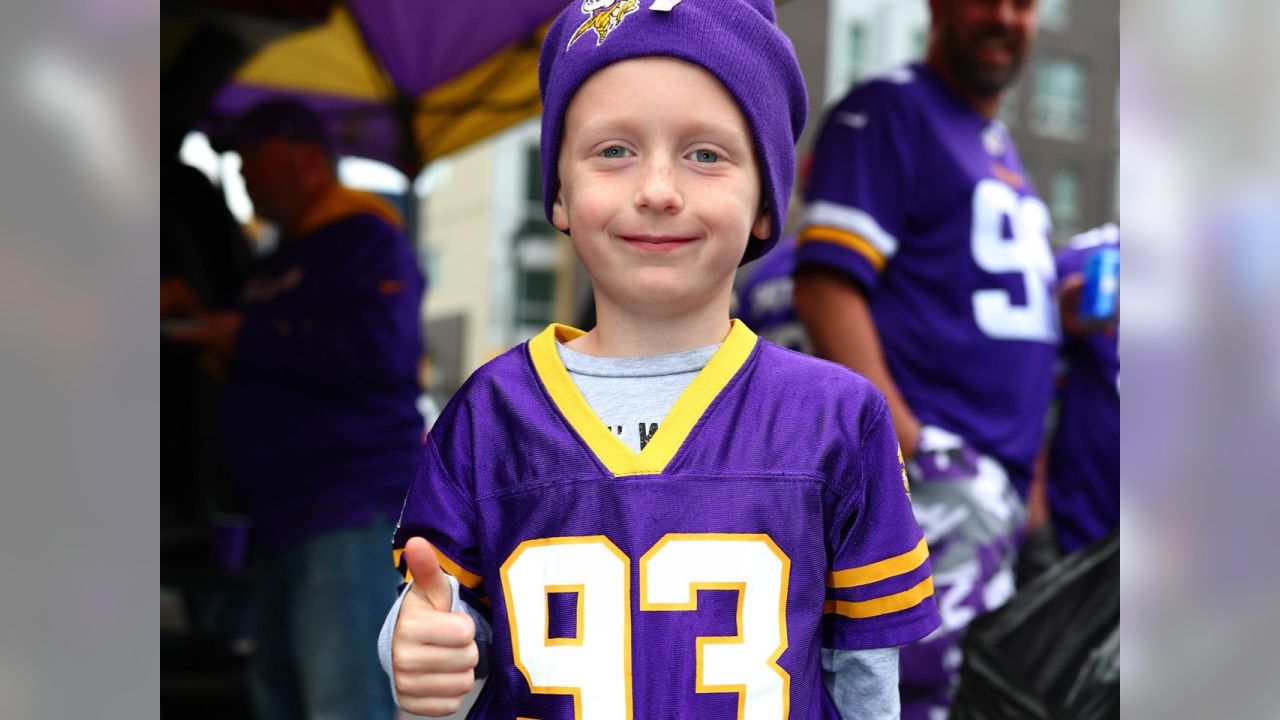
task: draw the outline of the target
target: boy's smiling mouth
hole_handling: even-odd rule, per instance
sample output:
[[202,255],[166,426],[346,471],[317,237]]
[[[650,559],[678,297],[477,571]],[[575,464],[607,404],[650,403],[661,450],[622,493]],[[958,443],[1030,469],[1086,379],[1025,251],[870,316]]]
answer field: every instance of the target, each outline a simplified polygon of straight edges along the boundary
[[669,252],[685,246],[697,240],[697,237],[692,237],[665,235],[648,235],[638,234],[636,235],[622,235],[618,237],[629,245],[642,251],[655,252]]

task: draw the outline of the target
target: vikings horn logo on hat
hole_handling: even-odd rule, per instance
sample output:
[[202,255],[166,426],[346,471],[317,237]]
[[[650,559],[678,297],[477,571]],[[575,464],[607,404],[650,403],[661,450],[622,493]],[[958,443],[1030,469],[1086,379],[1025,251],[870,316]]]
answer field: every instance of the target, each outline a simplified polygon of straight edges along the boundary
[[589,15],[588,19],[580,25],[570,38],[566,46],[566,50],[570,47],[583,35],[590,30],[594,30],[597,38],[596,42],[597,46],[601,44],[613,30],[619,26],[626,16],[639,9],[639,0],[583,0],[581,7],[583,13]]

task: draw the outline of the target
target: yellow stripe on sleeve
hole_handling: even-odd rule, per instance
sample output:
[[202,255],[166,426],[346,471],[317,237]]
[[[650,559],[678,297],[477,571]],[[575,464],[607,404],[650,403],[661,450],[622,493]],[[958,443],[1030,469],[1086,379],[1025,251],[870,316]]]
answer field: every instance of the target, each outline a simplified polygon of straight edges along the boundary
[[[456,579],[463,585],[473,590],[483,583],[482,577],[463,568],[442,552],[437,547],[435,551],[439,562],[442,568]],[[393,560],[395,567],[399,570],[404,552],[403,548],[393,550]],[[412,574],[406,567],[403,573],[406,581],[412,581]]]
[[824,604],[824,612],[828,614],[836,614],[855,619],[864,619],[887,614],[911,608],[932,595],[934,591],[932,577],[930,576],[908,590],[871,600],[856,602],[829,600]]
[[436,554],[443,569],[458,580],[462,584],[470,589],[474,590],[481,585],[483,581],[482,577],[463,568],[442,552],[436,547]]
[[827,583],[831,588],[849,588],[873,583],[912,571],[920,567],[929,556],[926,540],[922,537],[918,544],[908,552],[866,565],[829,573]]
[[864,256],[872,265],[877,272],[882,271],[887,263],[884,256],[870,241],[855,233],[831,226],[817,225],[810,225],[803,230],[799,237],[798,243],[817,241],[830,243],[850,249]]

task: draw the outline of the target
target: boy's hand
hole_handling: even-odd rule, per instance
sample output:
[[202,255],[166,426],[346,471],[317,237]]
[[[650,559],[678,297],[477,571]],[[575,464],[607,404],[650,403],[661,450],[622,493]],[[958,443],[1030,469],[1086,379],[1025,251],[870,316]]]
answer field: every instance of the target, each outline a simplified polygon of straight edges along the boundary
[[407,712],[434,717],[447,716],[458,711],[464,697],[474,686],[474,670],[478,661],[478,650],[474,641],[475,623],[466,613],[450,613],[452,593],[432,546],[424,538],[410,538],[405,547],[405,556],[413,582],[402,604],[392,640],[392,662],[394,681],[400,705]]

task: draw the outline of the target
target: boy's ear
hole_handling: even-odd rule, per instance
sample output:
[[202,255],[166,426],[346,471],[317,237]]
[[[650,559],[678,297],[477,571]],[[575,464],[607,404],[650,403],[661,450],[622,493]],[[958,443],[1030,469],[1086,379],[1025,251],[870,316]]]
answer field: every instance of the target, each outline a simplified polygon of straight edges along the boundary
[[555,227],[562,232],[568,232],[569,226],[568,214],[564,205],[561,192],[557,189],[557,194],[552,207],[552,222]]
[[752,236],[762,240],[769,239],[769,235],[771,230],[771,216],[767,211],[763,211],[752,226],[751,231]]

